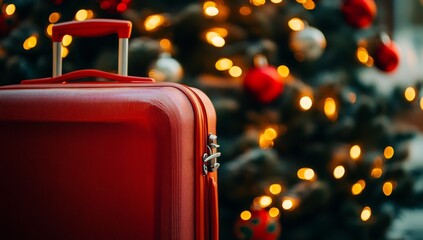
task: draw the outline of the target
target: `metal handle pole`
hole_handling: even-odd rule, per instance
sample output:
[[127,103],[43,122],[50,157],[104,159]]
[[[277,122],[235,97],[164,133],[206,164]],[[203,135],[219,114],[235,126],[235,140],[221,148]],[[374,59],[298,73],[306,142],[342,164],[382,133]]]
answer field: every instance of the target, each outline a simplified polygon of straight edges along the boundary
[[52,76],[55,77],[62,75],[62,56],[61,58],[62,52],[62,43],[60,42],[53,42],[53,63]]
[[123,76],[127,76],[128,74],[128,38],[119,38],[119,44],[118,63],[118,74]]

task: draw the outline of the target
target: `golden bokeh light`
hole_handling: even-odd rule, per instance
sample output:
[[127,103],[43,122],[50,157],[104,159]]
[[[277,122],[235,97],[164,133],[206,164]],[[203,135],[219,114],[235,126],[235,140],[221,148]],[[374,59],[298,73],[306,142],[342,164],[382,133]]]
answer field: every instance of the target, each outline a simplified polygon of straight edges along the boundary
[[404,92],[404,97],[405,95],[406,100],[410,102],[414,100],[416,96],[416,90],[412,87],[407,87]]
[[161,49],[162,49],[166,52],[169,52],[169,54],[172,50],[172,44],[170,40],[165,38],[163,40],[162,38],[159,42]]
[[333,170],[333,174],[336,179],[338,179],[342,178],[345,174],[345,170],[344,166],[340,165],[334,168],[336,169]]
[[271,184],[269,187],[270,194],[271,193],[275,195],[280,194],[282,191],[282,186],[279,184]]
[[273,128],[271,127],[267,127],[269,128],[266,128],[263,134],[264,138],[269,139],[267,140],[272,140],[276,139],[278,135],[276,130]]
[[303,2],[303,7],[307,10],[311,10],[315,9],[315,5],[316,6],[314,1],[312,0],[307,0],[304,4]]
[[261,208],[265,208],[272,204],[272,198],[268,196],[262,196],[261,198],[260,196],[259,204]]
[[360,158],[361,154],[361,149],[359,145],[353,145],[350,150],[350,157],[355,160],[358,160],[356,159]]
[[88,11],[85,9],[80,9],[80,11],[79,9],[75,15],[75,20],[79,21],[83,21],[87,19],[88,19]]
[[282,203],[282,208],[286,210],[291,210],[293,208],[294,204],[293,199],[287,198],[283,200]]
[[387,159],[391,159],[394,155],[394,148],[391,146],[387,146],[384,150],[384,157]]
[[255,6],[260,6],[265,4],[266,2],[266,0],[250,0],[250,3]]
[[210,16],[215,16],[219,14],[219,9],[217,7],[216,3],[212,1],[206,1],[203,5],[203,11],[205,15]]
[[358,47],[356,53],[357,58],[361,63],[366,64],[369,60],[369,55],[367,49],[363,47]]
[[352,194],[355,195],[359,195],[364,189],[366,185],[365,181],[361,179],[361,180],[358,181],[354,184],[353,185],[351,189]]
[[56,23],[58,20],[59,22],[59,20],[61,16],[61,14],[57,12],[54,12],[50,14],[49,17],[49,22],[52,23]]
[[310,109],[312,107],[313,103],[313,102],[310,96],[305,96],[301,97],[301,98],[299,102],[299,104],[302,110],[306,111]]
[[232,66],[229,70],[229,72],[230,76],[235,77],[240,77],[242,74],[242,69],[238,66]]
[[67,48],[64,46],[62,46],[61,55],[62,58],[66,58],[68,56],[69,52],[68,48]]
[[371,172],[371,176],[374,178],[380,178],[382,176],[383,172],[382,168],[378,167],[374,167],[376,168],[373,168]]
[[282,0],[270,0],[272,3],[277,4],[281,3],[284,1]]
[[329,119],[334,120],[337,118],[337,108],[335,100],[332,98],[326,98],[325,101],[324,106],[324,110],[325,114]]
[[294,31],[299,31],[304,29],[305,25],[303,21],[301,19],[297,18],[293,18],[288,21],[288,26]]
[[389,181],[388,181],[384,183],[382,187],[382,192],[383,190],[384,195],[389,196],[392,194],[394,187],[394,186],[393,182]]
[[242,212],[241,211],[240,218],[245,221],[246,221],[250,219],[252,215],[250,211],[246,210]]
[[239,12],[241,15],[246,16],[250,15],[252,12],[251,8],[248,6],[242,6],[241,8],[240,6]]
[[156,29],[164,24],[166,20],[164,16],[160,14],[155,14],[147,17],[144,22],[144,26],[147,31],[152,31],[156,30]]
[[315,173],[313,169],[309,168],[302,168],[298,170],[297,173],[298,178],[304,180],[310,180],[314,179],[315,175]]
[[367,206],[365,207],[364,207],[360,215],[362,221],[366,221],[369,220],[372,214],[371,209],[371,208]]
[[33,35],[29,37],[24,41],[23,46],[23,47],[25,50],[29,50],[35,47],[36,46],[38,41],[37,36]]
[[277,70],[278,72],[281,77],[285,77],[289,76],[290,71],[288,67],[285,65],[282,65],[278,66]]
[[230,69],[233,65],[233,64],[232,60],[231,60],[227,58],[220,58],[215,64],[215,68],[220,71],[224,71]]
[[67,34],[63,36],[62,43],[64,47],[65,45],[65,47],[70,45],[72,41],[72,36]]
[[273,207],[269,209],[269,216],[274,218],[278,216],[280,212],[278,208],[274,207]]
[[6,15],[10,16],[14,14],[16,10],[16,6],[13,4],[9,4],[5,7],[4,11]]

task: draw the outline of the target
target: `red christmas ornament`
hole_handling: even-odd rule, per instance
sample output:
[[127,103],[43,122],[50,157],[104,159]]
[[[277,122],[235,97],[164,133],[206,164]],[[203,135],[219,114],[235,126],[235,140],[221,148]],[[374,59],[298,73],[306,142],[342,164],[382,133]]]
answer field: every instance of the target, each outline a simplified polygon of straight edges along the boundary
[[282,77],[279,74],[276,68],[268,65],[266,57],[263,55],[259,54],[254,57],[254,61],[255,67],[248,71],[244,79],[244,85],[248,92],[250,92],[256,99],[262,103],[269,103],[276,99],[280,95],[282,91],[284,86]]
[[364,28],[369,27],[372,23],[377,13],[377,8],[376,3],[372,0],[347,0],[343,2],[343,3],[341,8],[347,22],[351,25],[358,28]]
[[129,3],[130,5],[131,0],[99,0],[100,6],[100,8],[109,12],[116,13],[121,13],[125,12],[128,8]]
[[386,42],[382,41],[376,48],[374,54],[374,63],[377,68],[383,71],[388,72],[393,72],[398,67],[400,59],[400,56],[399,51],[394,41],[390,40]]
[[250,211],[251,215],[250,219],[244,220],[240,218],[236,221],[235,226],[235,234],[238,239],[243,240],[276,240],[280,234],[281,228],[278,217],[271,217],[265,209],[259,209]]

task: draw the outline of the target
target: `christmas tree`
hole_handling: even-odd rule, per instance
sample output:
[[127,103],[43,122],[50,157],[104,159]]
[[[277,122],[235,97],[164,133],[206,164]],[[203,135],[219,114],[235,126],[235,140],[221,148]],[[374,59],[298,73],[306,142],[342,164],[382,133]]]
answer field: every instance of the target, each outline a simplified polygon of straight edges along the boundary
[[[62,0],[2,0],[1,5],[0,26],[0,85],[16,84],[25,79],[51,76],[51,24],[74,20],[81,21],[92,18],[110,18],[131,20],[134,26],[129,48],[129,75],[150,76],[159,81],[178,82],[202,89],[212,100],[217,111],[219,143],[223,154],[219,171],[220,239],[385,239],[387,231],[401,208],[418,208],[421,195],[413,190],[413,176],[402,168],[408,154],[408,141],[414,133],[398,127],[394,120],[396,115],[417,105],[420,86],[396,87],[391,91],[382,93],[378,87],[363,80],[369,71],[387,79],[396,71],[401,59],[397,45],[392,38],[391,7],[386,1],[362,0],[234,0],[187,1],[116,0],[78,1]],[[67,35],[63,41],[64,72],[87,68],[116,72],[117,41],[114,36],[97,39],[74,39]]]

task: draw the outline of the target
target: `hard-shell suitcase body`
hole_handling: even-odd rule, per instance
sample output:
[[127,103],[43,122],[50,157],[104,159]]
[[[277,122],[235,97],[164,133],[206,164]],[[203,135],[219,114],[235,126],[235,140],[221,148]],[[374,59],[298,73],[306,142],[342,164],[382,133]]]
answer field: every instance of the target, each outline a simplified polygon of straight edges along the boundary
[[[175,83],[156,83],[147,78],[130,77],[93,70],[81,70],[61,75],[60,62],[56,56],[52,78],[25,81],[20,85],[0,87],[0,239],[205,239],[218,239],[217,168],[216,160],[218,156],[215,132],[215,114],[212,104],[202,92]],[[120,39],[129,37],[131,25],[124,21],[93,20],[60,24],[53,28],[53,41],[56,46],[61,40],[62,33],[84,36],[118,33]],[[115,82],[72,83],[73,80],[90,77],[113,80]],[[119,72],[125,76],[126,63],[124,54],[120,57]],[[120,51],[126,52],[127,42],[123,41]],[[61,57],[57,52],[53,51],[54,55]]]

